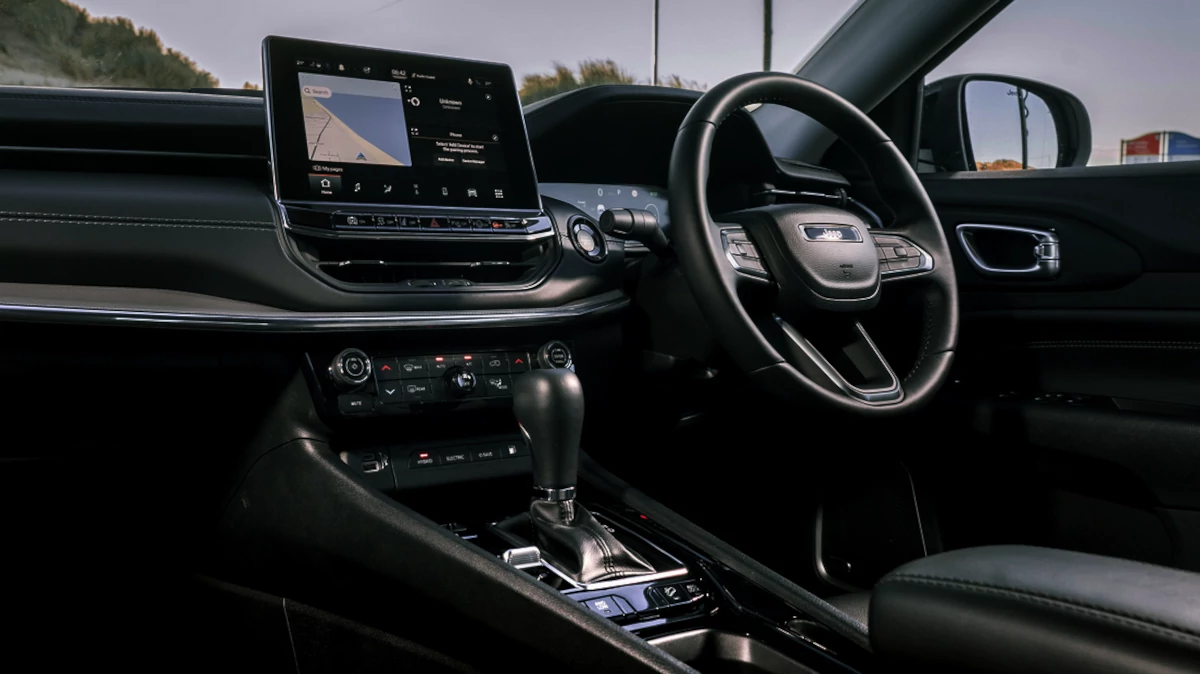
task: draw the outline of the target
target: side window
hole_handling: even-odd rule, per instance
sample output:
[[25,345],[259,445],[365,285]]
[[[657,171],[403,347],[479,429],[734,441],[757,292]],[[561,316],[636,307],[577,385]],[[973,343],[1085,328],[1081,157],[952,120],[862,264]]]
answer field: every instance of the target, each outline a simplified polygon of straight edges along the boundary
[[1200,160],[1200,2],[1189,0],[1016,0],[927,75],[918,170],[922,172],[977,170],[1016,170]]

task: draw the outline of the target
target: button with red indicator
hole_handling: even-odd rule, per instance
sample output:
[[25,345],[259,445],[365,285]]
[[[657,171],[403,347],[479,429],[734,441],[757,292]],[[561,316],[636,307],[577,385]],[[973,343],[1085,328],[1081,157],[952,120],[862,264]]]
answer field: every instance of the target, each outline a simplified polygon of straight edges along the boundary
[[446,369],[454,364],[452,358],[447,356],[432,356],[425,359],[429,377],[434,378],[440,377],[445,373]]
[[481,359],[477,358],[475,354],[463,354],[454,357],[453,365],[456,365],[472,371],[479,371],[481,367]]
[[441,465],[441,459],[440,455],[429,450],[416,450],[410,456],[409,468],[412,469],[432,467]]
[[382,381],[395,380],[401,378],[399,367],[396,359],[392,358],[381,358],[375,359],[376,365],[376,375],[378,380]]
[[508,352],[506,355],[509,365],[509,371],[514,374],[525,372],[530,369],[529,360],[529,356],[527,352]]

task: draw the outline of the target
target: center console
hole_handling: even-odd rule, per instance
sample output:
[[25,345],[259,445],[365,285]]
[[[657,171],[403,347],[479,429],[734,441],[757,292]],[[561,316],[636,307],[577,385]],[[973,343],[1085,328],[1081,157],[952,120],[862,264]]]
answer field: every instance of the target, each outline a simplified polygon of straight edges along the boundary
[[[227,516],[239,544],[265,552],[245,559],[276,572],[292,560],[275,538],[321,548],[381,578],[437,595],[438,607],[476,610],[475,596],[538,589],[534,596],[611,621],[626,631],[609,630],[645,649],[645,641],[710,671],[805,672],[848,644],[800,611],[661,522],[653,512],[636,506],[594,472],[580,471],[584,400],[576,369],[603,370],[618,357],[619,326],[574,331],[549,323],[516,328],[477,341],[467,320],[432,333],[364,336],[307,347],[306,385],[322,427],[314,438],[270,449],[252,468]],[[540,199],[513,73],[504,65],[272,37],[264,41],[265,84],[275,193],[282,241],[294,261],[328,285],[347,293],[411,294],[403,302],[431,301],[453,312],[491,293],[541,292],[552,275],[575,287],[604,273],[603,288],[620,288],[622,246],[573,206]],[[514,639],[535,639],[508,619],[474,616]],[[391,499],[346,484],[346,470]],[[620,406],[594,408],[597,418],[619,422]],[[489,584],[451,582],[454,576],[497,581]]]

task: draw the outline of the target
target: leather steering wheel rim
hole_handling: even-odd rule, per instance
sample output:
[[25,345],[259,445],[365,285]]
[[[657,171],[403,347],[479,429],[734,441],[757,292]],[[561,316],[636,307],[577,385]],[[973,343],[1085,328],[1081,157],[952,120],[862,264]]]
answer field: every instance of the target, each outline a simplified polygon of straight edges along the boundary
[[[948,377],[958,334],[958,303],[956,282],[949,247],[934,207],[911,165],[882,130],[858,108],[829,89],[795,76],[776,73],[751,73],[726,80],[702,96],[686,116],[678,132],[671,159],[668,185],[673,238],[683,273],[715,337],[753,381],[784,398],[871,416],[886,416],[910,412],[929,402]],[[739,300],[736,276],[722,243],[720,227],[708,210],[707,191],[712,145],[719,126],[741,108],[756,103],[771,103],[789,107],[813,118],[846,142],[865,164],[881,197],[896,215],[893,226],[869,233],[901,236],[914,243],[928,255],[933,269],[914,277],[878,285],[872,306],[882,291],[917,292],[923,312],[919,352],[914,356],[912,368],[902,377],[892,375],[901,389],[898,399],[872,402],[813,380],[776,348]]]

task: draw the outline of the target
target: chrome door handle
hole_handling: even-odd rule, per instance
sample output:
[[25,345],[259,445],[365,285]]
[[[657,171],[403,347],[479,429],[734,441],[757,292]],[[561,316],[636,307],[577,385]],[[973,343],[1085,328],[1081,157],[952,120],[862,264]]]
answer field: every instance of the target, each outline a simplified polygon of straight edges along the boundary
[[[1005,225],[963,223],[956,226],[956,233],[963,250],[974,269],[983,276],[995,278],[1015,277],[1022,278],[1051,279],[1058,276],[1060,269],[1060,243],[1057,234],[1052,231]],[[1010,267],[989,264],[981,253],[975,234],[984,232],[1004,234],[1020,237],[1027,237],[1030,241],[1030,265]]]

